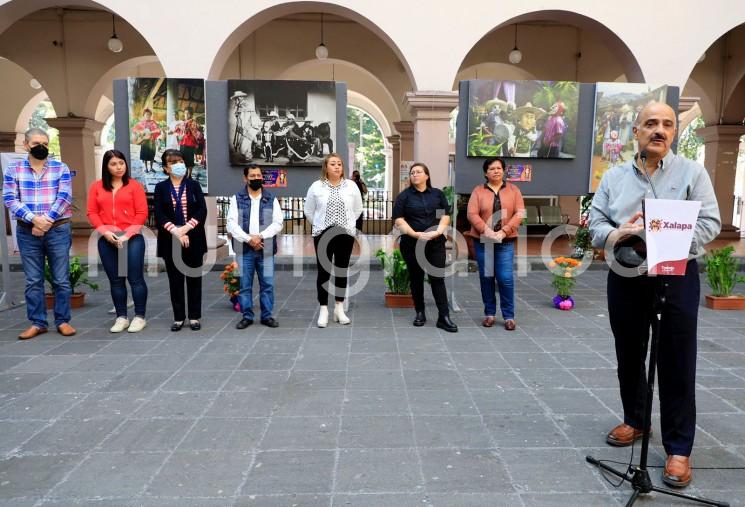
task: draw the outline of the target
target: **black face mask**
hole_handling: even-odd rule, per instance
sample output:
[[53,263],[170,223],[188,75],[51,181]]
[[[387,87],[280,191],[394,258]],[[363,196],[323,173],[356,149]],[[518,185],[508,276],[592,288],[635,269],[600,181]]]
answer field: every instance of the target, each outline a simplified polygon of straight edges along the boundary
[[263,184],[263,179],[253,179],[248,181],[248,185],[250,189],[254,190],[258,190],[262,188]]
[[35,159],[40,160],[44,160],[49,156],[49,151],[47,147],[41,144],[39,144],[30,148],[29,152]]

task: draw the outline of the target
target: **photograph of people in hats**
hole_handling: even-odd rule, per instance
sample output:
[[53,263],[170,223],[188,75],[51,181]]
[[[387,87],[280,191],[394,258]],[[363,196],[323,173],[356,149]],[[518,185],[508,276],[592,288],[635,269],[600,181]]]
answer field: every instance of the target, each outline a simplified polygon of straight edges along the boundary
[[596,84],[596,103],[594,125],[592,165],[589,188],[590,193],[595,193],[603,175],[609,168],[622,163],[626,161],[636,153],[632,129],[637,116],[644,106],[652,101],[666,103],[667,87],[651,85],[644,83],[601,83]]
[[229,133],[230,159],[232,165],[253,164],[279,166],[320,166],[324,156],[333,152],[336,138],[335,126],[336,112],[336,91],[334,82],[290,81],[259,81],[231,80],[228,83]]
[[468,147],[467,156],[480,157],[575,158],[576,150],[576,122],[579,96],[579,83],[563,81],[505,81],[471,80],[469,85]]

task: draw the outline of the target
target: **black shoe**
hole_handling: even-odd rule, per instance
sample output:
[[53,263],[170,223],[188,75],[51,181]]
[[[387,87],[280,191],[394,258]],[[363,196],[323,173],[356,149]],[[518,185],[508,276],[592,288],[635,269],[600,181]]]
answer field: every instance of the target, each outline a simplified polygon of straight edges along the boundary
[[177,321],[173,323],[170,329],[171,331],[175,332],[180,331],[184,324],[184,321],[177,322]]
[[244,329],[249,326],[253,324],[253,320],[245,318],[242,318],[236,325],[237,330],[238,329]]
[[199,320],[193,320],[195,321],[190,321],[189,325],[192,331],[197,331],[201,329],[201,324]]
[[437,321],[436,327],[444,330],[448,332],[454,333],[458,331],[457,324],[453,323],[449,316],[440,316]]
[[271,328],[275,328],[279,327],[279,324],[277,320],[276,321],[273,317],[269,317],[271,318],[261,320],[261,324]]
[[413,324],[416,327],[423,327],[426,321],[426,317],[424,312],[416,312],[416,315]]

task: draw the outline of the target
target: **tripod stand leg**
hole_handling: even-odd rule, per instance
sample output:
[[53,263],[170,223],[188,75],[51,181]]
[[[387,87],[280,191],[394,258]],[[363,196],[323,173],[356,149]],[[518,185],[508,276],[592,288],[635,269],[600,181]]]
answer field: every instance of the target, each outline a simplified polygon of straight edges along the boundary
[[686,495],[673,490],[653,486],[652,491],[675,497],[689,500],[706,505],[709,505],[721,507],[729,507],[730,504],[726,502],[720,502],[715,500],[709,499],[702,497],[697,497],[690,495]]
[[586,461],[591,464],[603,470],[623,479],[627,481],[631,481],[632,477],[613,468],[606,464],[599,461],[591,456],[586,456]]
[[638,490],[634,490],[631,496],[627,502],[625,507],[631,507],[638,498],[640,496],[641,492]]

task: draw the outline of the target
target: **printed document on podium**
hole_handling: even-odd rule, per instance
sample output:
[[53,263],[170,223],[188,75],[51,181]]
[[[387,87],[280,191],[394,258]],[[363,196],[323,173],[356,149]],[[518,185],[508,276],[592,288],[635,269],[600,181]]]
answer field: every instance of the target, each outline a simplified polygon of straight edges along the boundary
[[648,273],[654,275],[685,275],[686,268],[695,227],[701,205],[701,201],[655,199],[644,199],[643,206],[645,221]]

